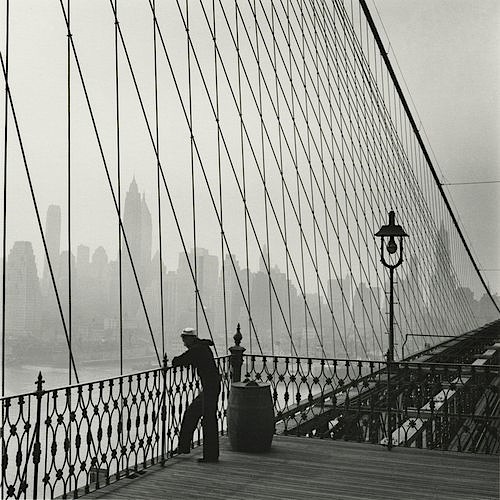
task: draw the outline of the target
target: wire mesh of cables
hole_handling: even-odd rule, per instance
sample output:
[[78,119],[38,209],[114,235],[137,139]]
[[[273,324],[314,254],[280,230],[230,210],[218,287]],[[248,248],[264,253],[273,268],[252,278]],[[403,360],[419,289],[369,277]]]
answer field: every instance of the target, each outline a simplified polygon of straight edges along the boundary
[[[238,323],[246,334],[248,351],[271,354],[378,359],[387,351],[387,277],[374,236],[392,209],[409,236],[396,284],[396,344],[411,335],[406,352],[419,350],[429,338],[460,334],[482,324],[479,298],[487,291],[435,176],[363,1],[281,0],[135,2],[118,0],[91,5],[83,0],[68,0],[44,9],[30,0],[11,7],[2,24],[8,44],[2,50],[4,77],[4,237],[4,353],[16,335],[26,335],[41,345],[54,343],[71,352],[77,366],[102,342],[123,373],[123,356],[161,355],[180,348],[179,331],[192,325],[225,353]],[[63,205],[66,222],[59,234],[41,221],[40,211],[50,204]],[[23,273],[24,282],[39,283],[28,293],[32,312],[21,317],[16,309],[21,291],[12,284]],[[33,187],[33,199],[24,202],[21,170],[23,159]],[[52,276],[41,276],[41,262],[51,262]],[[50,21],[51,30],[39,31],[42,20]],[[33,224],[32,205],[37,206],[38,228]],[[59,316],[53,311],[56,290]],[[33,244],[15,247],[19,239]],[[64,235],[62,247],[53,242]],[[29,271],[18,263],[30,261]]]

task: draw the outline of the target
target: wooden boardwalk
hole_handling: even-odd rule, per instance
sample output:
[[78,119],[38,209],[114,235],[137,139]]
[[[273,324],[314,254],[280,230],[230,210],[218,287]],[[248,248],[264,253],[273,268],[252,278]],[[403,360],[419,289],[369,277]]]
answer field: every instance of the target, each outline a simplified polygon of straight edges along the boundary
[[265,454],[251,454],[232,452],[226,438],[221,439],[221,461],[216,464],[199,464],[196,459],[201,455],[200,447],[190,454],[169,460],[165,467],[153,466],[141,476],[134,479],[125,479],[91,494],[86,498],[147,499],[160,498],[169,500],[198,499],[299,500],[342,499],[448,499],[459,500],[499,499],[499,457],[403,448],[395,448],[390,452],[381,446],[337,441],[275,436],[272,450]]

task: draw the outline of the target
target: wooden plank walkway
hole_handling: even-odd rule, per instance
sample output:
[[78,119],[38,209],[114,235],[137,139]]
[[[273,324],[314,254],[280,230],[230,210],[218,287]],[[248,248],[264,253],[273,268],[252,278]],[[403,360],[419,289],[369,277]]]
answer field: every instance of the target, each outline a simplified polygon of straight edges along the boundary
[[271,452],[263,454],[250,454],[231,451],[227,438],[221,438],[221,461],[216,464],[199,464],[196,459],[201,455],[200,447],[188,455],[170,459],[164,467],[154,465],[138,478],[123,480],[91,494],[86,498],[133,499],[151,499],[156,498],[182,500],[186,499],[227,500],[232,499],[263,500],[382,499],[461,499],[468,500],[499,499],[499,457],[403,448],[394,448],[390,453],[383,446],[328,440],[275,436]]

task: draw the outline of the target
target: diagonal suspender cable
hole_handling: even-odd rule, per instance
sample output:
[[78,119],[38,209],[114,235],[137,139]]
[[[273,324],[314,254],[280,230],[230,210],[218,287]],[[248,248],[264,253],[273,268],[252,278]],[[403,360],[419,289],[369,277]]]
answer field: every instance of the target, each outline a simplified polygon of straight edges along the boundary
[[[176,225],[183,249],[186,256],[188,255],[187,248],[177,215],[176,216],[175,210],[168,186],[165,177],[163,169],[157,153],[156,146],[151,126],[145,110],[144,105],[127,48],[120,25],[117,23],[120,40],[132,78],[143,116],[144,118],[151,144],[159,166],[162,179],[173,214]],[[213,339],[205,309],[198,291],[197,292],[201,307],[201,309],[211,337]],[[165,47],[156,16],[154,20],[157,27],[160,39],[165,52]],[[188,258],[187,260],[188,266],[194,282],[195,279],[194,270]],[[116,12],[112,0],[110,0],[110,6],[116,18]],[[183,112],[186,119],[189,119],[187,111],[183,105]],[[90,106],[90,102],[88,99],[89,109],[93,118],[93,114]],[[122,226],[123,236],[127,244],[127,240]],[[155,347],[156,345],[151,329],[150,331]],[[151,1],[149,1],[150,8],[153,8]],[[95,121],[93,120],[94,126],[97,131]],[[176,85],[177,92],[179,93],[179,89]],[[110,186],[114,197],[114,193],[110,184]],[[195,147],[197,145],[193,140]],[[98,139],[99,145],[101,140]],[[102,153],[103,161],[104,157]],[[199,160],[199,155],[197,151]]]
[[[156,151],[150,125],[144,107],[141,96],[125,43],[121,29],[119,29],[120,36],[129,67],[134,83],[141,108],[146,124],[153,148]],[[181,97],[179,86],[175,78],[175,74],[172,68],[161,30],[157,23],[158,32],[160,39],[172,76],[183,111],[184,116],[189,126],[189,118],[187,110]],[[170,205],[172,209],[174,218],[178,232],[185,253],[187,256],[187,250],[184,239],[169,190],[160,161],[160,169],[164,185]],[[212,203],[219,221],[219,225],[221,225],[221,220],[216,208],[216,204],[211,190],[207,180],[200,154],[197,148],[196,141],[194,139],[193,144],[208,187]],[[243,292],[235,264],[231,252],[229,255],[241,292]],[[204,316],[211,336],[212,336],[209,324],[204,307],[201,307]],[[188,264],[193,280],[195,279],[193,268],[188,259]],[[223,233],[224,241],[229,251],[229,246],[225,234]],[[250,311],[248,305],[244,298],[245,305],[249,313]],[[257,336],[257,340],[260,351],[262,350]],[[256,334],[255,328],[252,321],[251,326]],[[202,302],[200,295],[198,299],[202,305]],[[151,10],[153,3],[149,2]],[[227,148],[226,144],[223,145]]]
[[[273,216],[276,220],[281,237],[283,238],[283,234],[275,211],[274,206],[270,197],[266,187],[266,192],[268,199],[270,208],[273,214]],[[258,163],[256,155],[248,136],[248,131],[245,126],[245,133],[248,142],[250,146],[250,150],[255,163],[259,172],[259,175],[263,180],[262,173],[258,167]],[[251,218],[248,219],[251,224],[252,230],[256,238],[256,241],[262,258],[265,262],[265,255],[259,243],[255,230],[254,225]],[[321,345],[321,341],[313,320],[311,313],[306,301],[304,289],[300,291],[303,294],[306,306],[313,325]],[[232,98],[239,112],[239,109],[237,105],[237,100],[234,92],[230,86]],[[245,77],[248,81],[248,75],[246,71],[244,64],[242,68],[244,71]],[[271,142],[270,146],[276,160],[277,158],[274,151]],[[273,284],[273,292],[275,293],[279,305],[279,300]],[[254,94],[250,88],[254,101],[257,102],[256,98]],[[210,103],[211,101],[210,94],[207,91],[207,96]],[[269,141],[268,133],[264,125],[267,140]],[[235,41],[234,35],[231,31],[231,35],[233,39],[233,43],[237,43]],[[225,68],[223,63],[223,67],[226,78],[228,78]],[[310,250],[306,241],[306,246],[308,249],[310,255],[311,255]],[[227,24],[228,20],[227,15],[224,15]],[[283,316],[283,312],[280,305],[280,312]],[[290,336],[290,330],[287,327],[287,332]],[[207,18],[205,10],[204,12],[205,18]],[[221,6],[224,13],[224,9],[221,3]],[[207,89],[205,83],[205,91]],[[266,85],[266,90],[269,90]],[[295,267],[293,272],[296,272]],[[203,10],[203,4],[201,4],[202,8]],[[247,36],[248,38],[248,32],[246,32]],[[203,77],[201,70],[200,73]],[[293,201],[292,204],[293,207]]]
[[[301,186],[301,189],[308,204],[310,207],[310,201],[307,194],[307,190],[305,188],[301,179],[300,173],[299,175],[299,182]],[[309,256],[313,265],[314,265],[314,259],[313,259],[311,250],[309,247],[307,240],[304,240],[305,246],[308,251]],[[309,314],[309,316],[313,324],[312,316],[309,310],[309,308],[307,304],[307,300],[304,292],[302,288],[302,292],[306,306],[306,308]],[[277,156],[274,150],[272,142],[270,142],[270,140],[266,129],[265,128],[267,139],[268,139],[270,148],[276,158],[278,157]],[[291,198],[290,199],[296,218],[298,215],[296,211],[295,210],[293,202]],[[284,137],[285,141],[285,145],[286,143],[289,150],[290,151],[291,151],[290,146],[287,141],[285,135]],[[304,144],[300,136],[300,134],[298,134],[299,139],[300,137],[302,147],[305,148]],[[289,104],[286,99],[286,96],[285,99],[285,103],[287,103],[287,106],[290,111],[290,109]],[[255,97],[253,93],[251,88],[249,89],[255,101]],[[265,84],[266,92],[270,93],[269,92],[269,88],[268,90],[267,84]],[[317,222],[315,218],[313,218],[315,222],[316,225],[318,223]],[[299,224],[299,228],[300,226],[300,218],[298,218]],[[317,334],[317,330],[314,324],[314,328]],[[324,291],[324,287],[322,286],[323,293],[325,293]],[[297,130],[295,126],[294,131]],[[265,42],[263,46],[266,46]],[[296,92],[292,90],[294,94]],[[298,281],[300,287],[300,281]],[[271,203],[270,201],[271,205],[272,207],[272,201]],[[251,45],[251,42],[249,38],[250,43]],[[293,86],[292,84],[292,88],[293,90]],[[299,102],[299,106],[300,108],[300,104]],[[294,116],[293,114],[292,112],[292,116]],[[248,78],[247,74],[246,77]],[[284,92],[283,95],[285,96]],[[290,196],[290,194],[287,195]],[[279,47],[278,50],[279,52]],[[281,57],[281,52],[280,55]],[[326,298],[326,293],[325,296]],[[318,337],[319,339],[319,334]]]
[[[398,132],[394,129],[394,133],[391,132],[391,138],[393,141],[394,146],[391,151],[397,151],[397,162],[404,168],[407,164],[409,167],[409,162],[402,143],[398,138],[402,136],[402,132]],[[412,170],[408,169],[408,175],[403,177],[404,186],[400,186],[400,191],[409,188],[408,179],[414,179],[414,174]],[[395,126],[397,127],[399,121],[401,127],[401,105],[399,104],[395,113]],[[414,204],[408,204],[405,199],[405,204],[411,212],[415,210]],[[396,109],[396,92],[393,87],[393,97],[392,101]],[[457,315],[462,316],[462,308],[460,308]],[[364,58],[360,50],[360,59]],[[462,296],[462,303],[465,307],[467,305],[463,302],[463,297]],[[401,175],[398,179],[401,185]],[[352,39],[356,42],[356,39],[353,35]],[[404,311],[404,309],[400,309],[400,313]],[[469,314],[472,315],[472,311],[469,310]],[[397,110],[399,110],[399,115],[397,114]],[[401,160],[404,163],[400,163]],[[426,208],[424,204],[424,209]]]
[[[59,311],[63,327],[72,367],[78,384],[79,382],[77,371],[70,345],[67,326],[64,316],[61,302],[51,262],[40,215],[33,185],[29,168],[18,121],[9,85],[6,79],[6,92],[8,99],[8,104],[10,108],[19,145],[25,171],[27,178],[38,226],[42,240],[45,254],[47,261]],[[0,51],[0,61],[5,80],[7,77],[6,68],[3,55]]]
[[[120,97],[119,74],[119,61],[118,38],[117,21],[115,18],[114,23],[114,46],[115,78],[115,105],[116,127],[117,185],[118,211],[118,250],[119,306],[119,361],[120,375],[123,375],[123,270],[122,247],[122,237],[120,225],[122,204],[121,185],[121,145],[120,122]],[[118,0],[115,0],[115,11],[118,6]]]
[[[186,120],[188,120],[188,116],[180,94],[178,85],[170,63],[170,60],[160,28],[159,31],[160,40],[161,40],[165,55],[169,64],[175,85],[183,110]],[[220,213],[218,213],[216,204],[209,184],[207,180],[205,170],[203,166],[203,162],[195,142],[194,141],[195,148],[202,171],[203,172],[212,203],[220,225],[221,225]],[[243,290],[241,286],[231,253],[229,253],[230,259],[237,278],[238,284],[242,293],[243,294]],[[253,328],[259,348],[262,352],[261,346],[252,321],[251,321],[251,328]],[[236,181],[241,195],[242,195],[242,187],[237,178],[237,176],[235,176]],[[228,153],[227,145],[222,134],[221,136],[226,153]],[[253,224],[251,219],[249,219],[252,231],[256,237],[255,227]],[[251,320],[250,310],[244,296],[242,295],[249,314],[250,320]],[[215,109],[212,100],[209,98],[210,103],[212,107],[212,111],[215,113]],[[143,109],[143,114],[146,120],[146,123],[149,130],[149,123]],[[259,244],[259,248],[262,258],[265,258],[262,249]],[[168,193],[169,193],[168,186],[164,178],[164,184]],[[224,239],[229,250],[229,245],[226,237],[224,233]],[[181,241],[183,242],[182,234],[178,226],[179,233],[181,237]],[[231,167],[233,171],[235,175],[234,166],[231,161]],[[273,284],[273,291],[276,296],[276,291]],[[203,78],[204,85],[206,91],[206,83]],[[205,17],[208,21],[205,10],[204,12]],[[182,16],[182,11],[178,5],[180,11]],[[140,100],[140,93],[138,93],[139,98]],[[225,69],[223,65],[224,72],[225,74]],[[235,97],[233,93],[233,100]],[[198,60],[197,63],[199,65]],[[230,155],[229,158],[231,160]],[[178,224],[177,219],[176,222]]]
[[[163,247],[162,228],[161,205],[161,196],[160,167],[159,163],[160,153],[159,128],[159,106],[158,83],[158,71],[157,48],[157,29],[155,20],[156,18],[156,0],[153,0],[153,44],[154,66],[154,88],[155,110],[155,140],[158,157],[157,164],[157,196],[158,218],[159,257],[159,270],[160,292],[161,337],[162,341],[162,354],[165,355],[165,329],[164,306],[163,266]],[[116,10],[116,2],[115,7]]]
[[[7,225],[7,200],[8,152],[8,87],[9,49],[10,7],[10,0],[6,0],[5,49],[6,58],[4,75],[5,81],[4,118],[4,139],[3,174],[3,214],[2,237],[2,336],[2,350],[1,371],[2,379],[1,384],[2,398],[5,394],[5,360],[6,338],[6,265],[7,258],[6,253]],[[4,409],[2,404],[2,425],[3,423],[3,413]],[[2,497],[4,487],[2,482]]]
[[[189,0],[185,0],[186,19],[185,28],[186,36],[187,58],[188,90],[188,109],[190,136],[190,162],[191,184],[192,218],[193,250],[194,283],[195,289],[195,314],[196,330],[199,331],[199,300],[200,295],[198,275],[197,241],[196,218],[195,172],[194,163],[194,153],[193,140],[194,142],[193,121],[192,90],[191,59],[191,46],[189,28],[190,17],[189,14]],[[189,259],[188,254],[185,258]]]
[[[402,142],[398,141],[398,136],[402,136],[402,131],[400,131],[395,133],[393,137],[398,143],[397,148],[398,151],[401,151],[401,159],[403,162],[402,166],[409,165],[409,160],[406,156],[403,146]],[[394,112],[395,116],[395,123],[397,128],[398,122],[401,129],[402,115],[402,107],[398,100],[398,105],[396,111]],[[412,170],[408,170],[410,176],[403,176],[403,179],[405,186],[403,189],[409,188],[407,180],[408,179],[414,178],[414,174]],[[461,293],[462,297],[460,298],[461,302],[464,307],[460,308],[457,312],[460,317],[462,314],[462,309],[467,310],[467,305],[464,301],[463,293]],[[397,100],[396,97],[396,91],[393,86],[393,93],[394,97],[392,101],[395,103],[395,109]],[[409,205],[409,210],[414,211],[414,204]],[[405,128],[408,134],[408,128],[406,126],[409,123],[405,121]],[[469,310],[469,318],[473,317],[472,316],[472,312],[473,311]],[[457,240],[454,239],[455,246],[456,246]],[[401,311],[405,311],[402,308]],[[426,208],[424,204],[424,209]],[[399,111],[399,114],[396,112]],[[404,155],[404,159],[402,158]],[[465,320],[465,316],[463,319]],[[398,155],[399,158],[399,152]]]
[[[278,133],[279,169],[281,189],[281,202],[283,222],[283,227],[284,245],[286,249],[288,246],[288,236],[286,210],[285,185],[283,158],[282,130],[278,126]],[[292,306],[291,301],[289,259],[288,252],[285,252],[285,273],[287,284],[287,315],[290,333],[293,339]],[[278,76],[277,72],[274,72],[274,81],[277,116],[278,123],[280,120],[280,106],[278,80]],[[273,66],[276,67],[276,40],[273,36]],[[271,32],[274,32],[274,9],[271,12]],[[294,353],[290,344],[290,354]]]
[[[221,259],[222,290],[224,326],[225,348],[226,353],[228,350],[228,327],[227,306],[226,273],[226,267],[224,235],[223,214],[223,183],[222,172],[221,149],[221,133],[219,128],[217,128],[217,166],[219,186],[219,202],[220,224],[220,237]],[[214,53],[215,106],[216,110],[216,122],[219,122],[219,84],[218,63],[217,50],[216,15],[215,0],[212,0],[213,43]],[[230,297],[230,303],[231,305],[234,297]],[[234,271],[236,275],[238,273]],[[232,291],[232,285],[230,289]]]
[[[409,174],[410,174],[409,177],[412,178],[413,176],[413,175],[410,169]],[[404,182],[407,186],[406,177],[404,177]],[[348,38],[355,40],[356,40],[354,36]],[[379,109],[383,109],[384,108],[383,104]],[[391,136],[394,140],[394,137],[391,131]],[[360,59],[362,59],[362,55],[360,55]],[[414,207],[410,207],[411,210]],[[394,144],[396,144],[395,141]],[[400,147],[398,146],[397,146],[398,148]],[[394,149],[393,150],[394,152]]]
[[[118,203],[111,179],[109,170],[105,156],[92,107],[83,76],[82,70],[72,35],[70,37],[72,50],[87,105],[101,158],[112,197],[113,202],[117,215],[119,211]],[[130,261],[141,302],[153,345],[159,366],[161,362],[149,317],[145,304],[144,297],[141,289],[126,233],[124,228],[122,219],[119,217],[119,223]],[[66,26],[68,26],[68,20],[66,11],[62,0],[59,0],[60,5]]]
[[[306,304],[306,308],[308,308],[307,303],[307,301],[303,290],[301,290],[301,294],[302,293]],[[272,143],[269,143],[271,150],[273,150],[273,148]],[[292,204],[292,209],[295,210],[295,209],[293,206],[293,202],[290,198],[290,200]],[[285,141],[287,144],[287,147],[289,147],[288,143],[287,143],[286,138],[284,135]],[[272,209],[272,203],[270,199],[270,205]],[[266,135],[269,142],[269,137],[267,136],[267,132],[266,130]],[[274,210],[273,211],[273,215],[276,216]],[[308,247],[309,254],[311,255],[310,250]],[[287,192],[288,196],[290,197],[290,195],[288,191]],[[266,87],[266,91],[268,91],[267,86]],[[233,38],[233,44],[234,42],[234,36]],[[297,214],[295,211],[295,215],[297,216]],[[307,240],[306,242],[306,248],[307,246]],[[293,261],[291,261],[292,265],[293,263]],[[292,268],[294,268],[293,264],[292,266]],[[300,285],[300,280],[299,282],[299,287]],[[300,180],[300,176],[299,174],[299,178]],[[295,272],[296,272],[295,268],[294,271]],[[308,311],[309,313],[310,315],[310,311]],[[255,101],[255,96],[254,99]],[[278,226],[279,228],[279,223]],[[312,320],[312,315],[311,318]],[[316,328],[315,330],[317,331]],[[307,193],[305,194],[307,195]],[[307,198],[307,196],[305,197]],[[299,218],[298,220],[300,220]],[[251,92],[251,89],[250,90]],[[252,152],[253,154],[253,151]],[[273,152],[274,154],[274,151]]]
[[348,39],[354,38],[352,37],[348,37]]
[[[307,200],[309,205],[310,205],[310,201],[308,197],[307,190],[306,192],[305,187],[302,187],[305,196],[306,202]],[[304,144],[301,138],[301,144],[303,148],[305,148]],[[285,103],[287,103],[288,108],[289,106],[286,97],[285,98]],[[309,251],[311,257],[312,253],[310,253],[310,249],[308,249],[308,253]],[[299,176],[299,180],[302,185],[302,181],[300,181],[300,174]],[[294,133],[295,131],[299,131],[295,128],[294,129]],[[293,84],[292,87],[292,92],[294,92],[293,88]],[[299,139],[300,138],[300,134],[298,134]],[[307,246],[307,239],[306,241],[306,248]],[[314,221],[316,221],[315,217],[314,219],[313,217]],[[271,148],[272,150],[272,146],[271,144]],[[313,257],[310,258],[313,259]],[[327,297],[327,295],[324,296]],[[279,47],[278,50],[279,52]],[[299,105],[300,107],[300,102]],[[293,117],[293,112],[292,115]],[[286,144],[286,139],[285,142]],[[328,298],[327,301],[328,303]]]
[[[270,254],[269,222],[268,213],[268,205],[265,189],[263,193],[264,197],[265,234],[266,246],[265,259],[268,265],[267,277],[268,285],[269,320],[270,324],[270,331],[271,353],[274,356],[274,332],[273,311],[272,292],[271,277]],[[260,139],[261,157],[263,176],[263,186],[266,187],[266,168],[265,145],[263,125],[264,119],[262,100],[262,87],[258,37],[257,20],[257,16],[254,17],[255,33],[255,40],[257,56],[258,74],[258,106],[261,111],[260,113]],[[256,1],[254,0],[254,12],[256,8]]]
[[[244,218],[245,250],[246,278],[246,284],[247,298],[250,314],[252,309],[251,304],[250,277],[248,234],[248,223],[247,188],[245,166],[246,168],[244,141],[244,122],[243,118],[244,112],[243,107],[241,81],[241,60],[238,56],[237,61],[238,100],[239,116],[239,136],[243,194]],[[235,9],[235,22],[236,44],[236,50],[239,54],[239,18],[237,8],[237,0],[234,1]],[[250,352],[252,352],[252,337],[250,324],[253,320],[249,314],[249,332],[250,330],[249,342]]]
[[[267,272],[269,273],[269,269],[265,254],[259,242],[253,221],[249,213],[248,214],[248,219],[258,247],[263,262]],[[262,172],[258,167],[257,157],[255,151],[249,138],[249,134],[245,123],[243,123],[244,127],[245,136],[250,147],[250,151],[262,182],[263,176]],[[265,191],[268,200],[269,206],[275,219],[282,238],[283,238],[282,230],[278,220],[276,212],[268,191],[266,186]],[[229,84],[233,101],[239,113],[238,101],[235,93],[230,84],[229,78],[224,63],[222,63],[225,77]],[[278,304],[279,309],[286,326],[286,319],[278,297],[274,283],[271,281],[272,289]],[[291,339],[293,351],[295,348],[289,326],[287,326],[287,333]],[[240,196],[244,197],[243,193],[236,175],[235,177],[240,190]],[[223,11],[226,22],[228,24],[228,18],[221,3],[219,2]],[[236,36],[231,32],[233,42],[237,48]],[[241,66],[248,82],[248,75],[244,65]],[[205,84],[205,89],[207,92],[207,97],[210,103],[211,99]],[[264,130],[266,134],[266,138],[269,142],[269,139],[265,125],[264,126]],[[290,261],[295,273],[297,272],[293,265],[293,261]],[[256,101],[256,97],[251,90],[255,103]],[[248,33],[245,25],[245,30],[248,38]],[[301,288],[301,293],[305,296],[304,292]],[[285,251],[288,253],[288,248],[285,247]],[[205,19],[206,17],[206,12],[204,11]],[[227,151],[227,145],[224,143]],[[232,164],[233,172],[235,171]],[[229,153],[228,156],[231,162]],[[201,4],[203,10],[203,4]]]

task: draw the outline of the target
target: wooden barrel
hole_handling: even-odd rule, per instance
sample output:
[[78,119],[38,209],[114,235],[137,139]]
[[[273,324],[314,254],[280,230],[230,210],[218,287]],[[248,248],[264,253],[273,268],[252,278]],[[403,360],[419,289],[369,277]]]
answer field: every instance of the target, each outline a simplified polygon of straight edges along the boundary
[[270,449],[274,433],[274,412],[270,384],[251,381],[249,382],[237,382],[232,384],[229,398],[228,415],[228,433],[231,446],[234,451],[263,452]]

